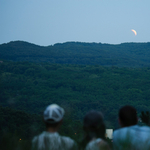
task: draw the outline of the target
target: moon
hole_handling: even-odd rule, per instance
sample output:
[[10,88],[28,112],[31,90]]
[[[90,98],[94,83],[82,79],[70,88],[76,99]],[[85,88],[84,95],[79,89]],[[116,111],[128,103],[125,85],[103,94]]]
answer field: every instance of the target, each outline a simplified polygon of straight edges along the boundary
[[137,32],[133,29],[130,30],[135,34],[136,37],[137,33]]

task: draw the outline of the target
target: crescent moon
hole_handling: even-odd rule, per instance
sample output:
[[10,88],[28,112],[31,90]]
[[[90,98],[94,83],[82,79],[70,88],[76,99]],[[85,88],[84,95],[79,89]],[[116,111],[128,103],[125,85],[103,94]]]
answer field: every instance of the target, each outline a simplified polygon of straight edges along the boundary
[[137,33],[134,29],[130,30],[136,35],[137,35]]

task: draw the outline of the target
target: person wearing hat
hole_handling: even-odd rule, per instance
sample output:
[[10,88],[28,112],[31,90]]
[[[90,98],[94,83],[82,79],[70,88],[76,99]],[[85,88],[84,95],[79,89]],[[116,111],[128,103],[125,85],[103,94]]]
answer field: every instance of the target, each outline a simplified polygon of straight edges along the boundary
[[105,140],[105,125],[103,121],[103,117],[101,113],[101,112],[93,110],[91,111],[89,111],[85,116],[83,120],[83,129],[85,133],[83,140],[81,141],[79,145],[80,149],[81,150],[110,150],[109,146]]
[[63,108],[62,108],[56,104],[50,104],[45,110],[43,114],[43,118],[46,126],[46,131],[43,132],[39,135],[34,137],[32,141],[32,150],[75,150],[77,149],[77,145],[76,145],[75,141],[68,137],[63,136],[59,135],[58,130],[62,123],[63,118],[65,113]]

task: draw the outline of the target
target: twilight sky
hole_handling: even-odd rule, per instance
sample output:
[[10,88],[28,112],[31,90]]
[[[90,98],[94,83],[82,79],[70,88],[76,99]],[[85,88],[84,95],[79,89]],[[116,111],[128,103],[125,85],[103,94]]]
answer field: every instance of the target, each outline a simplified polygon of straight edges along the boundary
[[[44,46],[52,45],[56,43],[61,43],[71,41],[86,42],[90,42],[114,44],[118,44],[126,42],[150,42],[150,0],[0,0],[0,44],[18,40],[25,41],[39,45]],[[131,29],[137,30],[137,35],[135,36]]]

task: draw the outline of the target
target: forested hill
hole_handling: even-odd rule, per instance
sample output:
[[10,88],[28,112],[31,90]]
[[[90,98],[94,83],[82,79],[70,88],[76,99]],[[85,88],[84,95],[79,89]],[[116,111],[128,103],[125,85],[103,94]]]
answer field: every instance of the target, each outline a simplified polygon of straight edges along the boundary
[[20,41],[16,41],[5,44],[1,44],[0,47],[0,59],[2,60],[21,61],[42,62],[58,63],[63,64],[78,64],[99,65],[108,66],[129,67],[135,67],[150,66],[150,42],[146,43],[126,43],[115,45],[110,44],[94,43],[69,42],[64,43],[60,44],[60,43],[54,45],[48,46],[40,46],[26,42]]

